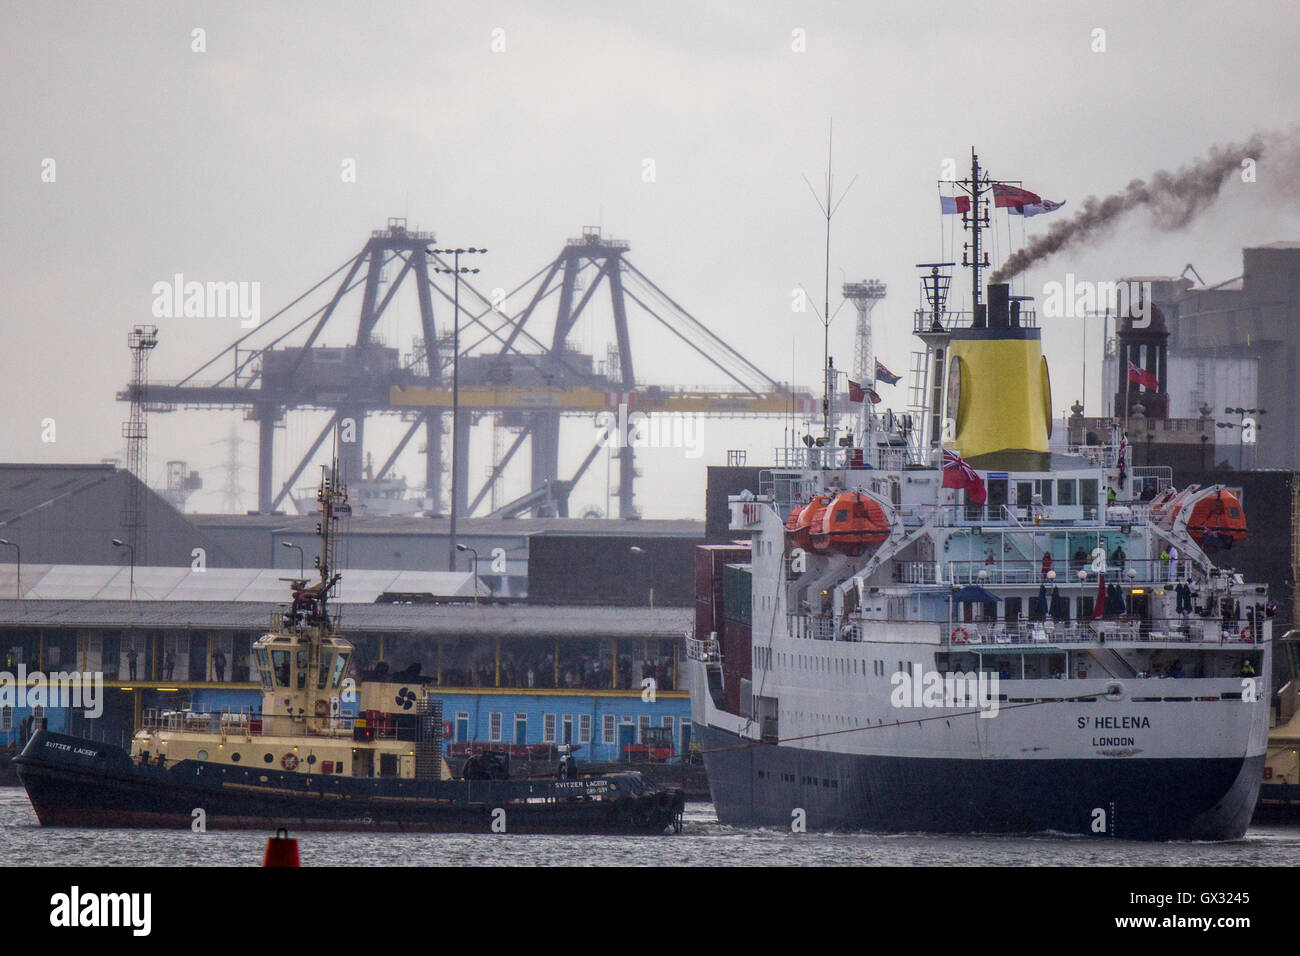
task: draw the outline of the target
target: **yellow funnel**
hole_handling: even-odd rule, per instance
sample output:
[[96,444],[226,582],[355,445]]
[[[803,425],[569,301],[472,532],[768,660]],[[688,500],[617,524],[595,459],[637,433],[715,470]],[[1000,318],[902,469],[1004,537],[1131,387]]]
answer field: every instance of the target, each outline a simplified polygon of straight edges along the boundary
[[976,327],[956,329],[951,332],[945,417],[951,430],[949,445],[968,461],[981,456],[1009,452],[1047,454],[1052,424],[1050,381],[1047,364],[1042,352],[1040,329],[1019,326],[1017,310],[1008,311],[1005,287],[989,286],[988,322],[984,326],[977,315]]

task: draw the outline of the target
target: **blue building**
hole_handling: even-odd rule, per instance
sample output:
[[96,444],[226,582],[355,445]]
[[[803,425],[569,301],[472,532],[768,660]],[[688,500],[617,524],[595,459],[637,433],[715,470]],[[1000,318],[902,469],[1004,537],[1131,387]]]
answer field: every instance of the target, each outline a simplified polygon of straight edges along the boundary
[[[381,582],[364,589],[356,574],[338,602],[344,633],[356,648],[353,677],[409,674],[442,701],[449,751],[454,755],[480,749],[505,749],[519,755],[547,760],[561,744],[574,745],[581,760],[645,759],[648,729],[656,755],[683,754],[691,742],[688,693],[677,672],[691,612],[684,608],[499,605],[475,606],[462,595],[448,596],[458,603],[392,601],[393,585]],[[23,663],[29,672],[75,671],[103,677],[103,715],[93,721],[80,711],[50,707],[39,712],[0,705],[0,746],[17,741],[27,717],[43,720],[50,729],[120,744],[130,741],[146,710],[260,710],[261,685],[249,668],[249,648],[282,606],[268,595],[267,572],[236,570],[136,569],[136,601],[128,600],[127,568],[97,568],[94,573],[111,579],[87,585],[89,569],[24,568],[25,599],[0,600],[0,644],[7,660]]]

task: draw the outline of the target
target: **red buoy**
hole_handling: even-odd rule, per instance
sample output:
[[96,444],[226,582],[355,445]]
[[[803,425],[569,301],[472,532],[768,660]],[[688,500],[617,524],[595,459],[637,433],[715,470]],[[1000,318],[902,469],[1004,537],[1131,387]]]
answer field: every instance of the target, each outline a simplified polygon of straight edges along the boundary
[[274,837],[268,839],[263,863],[263,867],[300,867],[300,861],[297,840],[288,836],[287,828],[280,828]]

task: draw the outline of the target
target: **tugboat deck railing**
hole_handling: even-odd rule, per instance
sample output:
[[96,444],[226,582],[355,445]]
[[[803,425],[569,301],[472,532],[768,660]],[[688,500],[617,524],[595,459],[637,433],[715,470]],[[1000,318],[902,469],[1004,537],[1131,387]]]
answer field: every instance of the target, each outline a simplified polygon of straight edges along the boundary
[[[234,738],[251,739],[257,737],[332,737],[352,739],[359,719],[351,715],[334,717],[295,717],[287,715],[267,715],[247,712],[149,708],[142,714],[141,729],[148,732],[199,733]],[[373,739],[397,738],[398,731],[395,726],[384,725],[371,728]]]

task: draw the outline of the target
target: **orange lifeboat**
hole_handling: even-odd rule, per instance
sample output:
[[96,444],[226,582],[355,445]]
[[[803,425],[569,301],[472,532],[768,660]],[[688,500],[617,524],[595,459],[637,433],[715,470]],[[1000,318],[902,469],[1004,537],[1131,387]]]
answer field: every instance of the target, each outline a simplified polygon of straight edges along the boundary
[[831,548],[855,556],[884,542],[889,533],[889,521],[881,504],[862,491],[840,493],[825,511],[822,523],[821,534],[812,534],[814,548],[821,550]]
[[789,533],[796,533],[799,529],[799,519],[803,509],[803,505],[796,504],[792,509],[786,521],[786,528]]
[[1247,533],[1247,524],[1244,510],[1238,498],[1231,491],[1222,490],[1195,503],[1188,519],[1188,532],[1196,542],[1210,552],[1231,546],[1245,537]]
[[814,546],[811,540],[812,529],[821,530],[823,517],[831,499],[826,495],[818,495],[801,508],[797,507],[791,511],[786,523],[787,530],[791,535],[791,543],[793,547],[808,549]]

